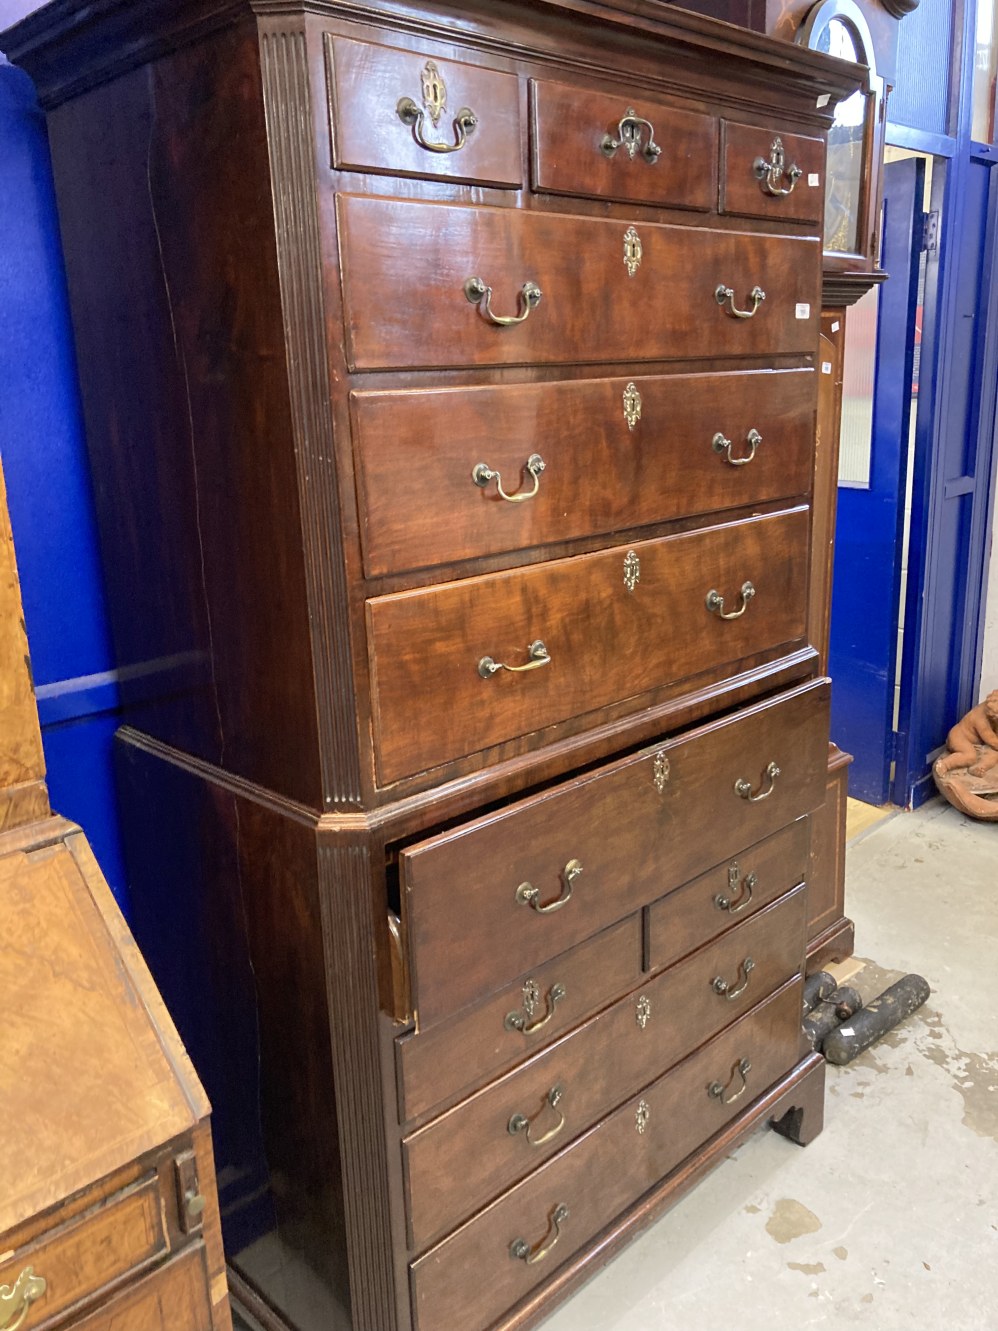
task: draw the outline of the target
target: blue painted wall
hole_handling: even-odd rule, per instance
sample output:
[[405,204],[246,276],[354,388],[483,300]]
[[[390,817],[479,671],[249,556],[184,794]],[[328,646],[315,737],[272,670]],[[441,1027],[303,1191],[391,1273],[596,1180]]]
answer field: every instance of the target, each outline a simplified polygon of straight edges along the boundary
[[60,240],[44,119],[26,74],[0,62],[0,444],[21,583],[53,808],[83,825],[116,897],[128,911],[111,766],[111,744],[118,701],[103,593]]

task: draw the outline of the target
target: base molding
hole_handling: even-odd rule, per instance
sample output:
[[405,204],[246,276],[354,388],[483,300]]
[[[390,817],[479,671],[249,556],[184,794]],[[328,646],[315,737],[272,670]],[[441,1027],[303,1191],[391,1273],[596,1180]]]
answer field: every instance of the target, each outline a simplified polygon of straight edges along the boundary
[[843,916],[816,937],[808,941],[806,972],[810,974],[821,969],[828,964],[845,961],[853,955],[855,943],[855,926],[851,920]]

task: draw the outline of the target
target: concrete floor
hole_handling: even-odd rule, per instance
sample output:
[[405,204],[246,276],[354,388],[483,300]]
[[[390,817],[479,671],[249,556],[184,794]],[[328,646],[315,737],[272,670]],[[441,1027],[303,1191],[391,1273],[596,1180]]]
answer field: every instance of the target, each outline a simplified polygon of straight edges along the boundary
[[847,909],[856,923],[858,954],[876,961],[850,981],[869,999],[901,972],[914,970],[928,978],[933,992],[926,1006],[847,1068],[828,1067],[825,1130],[806,1150],[763,1130],[748,1140],[699,1187],[542,1325],[541,1331],[692,1331],[704,1327],[757,1331],[797,1331],[804,1327],[976,1331],[998,1331],[998,937],[998,826],[971,822],[940,801],[912,814],[897,814],[866,831],[850,845],[847,857]]

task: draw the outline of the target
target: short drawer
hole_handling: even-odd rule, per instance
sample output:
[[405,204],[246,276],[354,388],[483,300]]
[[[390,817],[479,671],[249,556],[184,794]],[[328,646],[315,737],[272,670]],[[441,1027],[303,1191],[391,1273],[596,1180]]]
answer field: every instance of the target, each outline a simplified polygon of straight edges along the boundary
[[483,1004],[431,1029],[400,1037],[396,1044],[402,1121],[413,1119],[465,1088],[508,1071],[637,984],[641,978],[642,940],[641,917],[635,914],[492,994]]
[[522,184],[519,86],[516,76],[436,56],[326,35],[334,168],[517,188]]
[[740,660],[805,639],[809,510],[802,508],[515,570],[372,599],[367,605],[378,772],[384,784],[630,698],[637,709],[648,692],[706,672],[722,679]]
[[[829,689],[821,680],[697,729],[417,844],[401,852],[402,901],[414,996],[421,1030],[506,984],[510,974],[523,974],[704,871],[710,865],[734,855],[820,805],[824,799]],[[524,885],[538,888],[537,905],[548,905],[572,892],[561,908],[545,914],[533,908]],[[567,886],[565,868],[574,863],[583,869]]]
[[[350,369],[370,369],[655,360],[816,354],[821,274],[819,239],[733,232],[545,212],[341,195],[337,197],[347,356]],[[519,321],[500,326],[494,319]]]
[[726,121],[722,125],[720,212],[766,218],[775,222],[781,220],[819,223],[823,217],[824,199],[825,144],[823,139],[790,134],[775,128],[764,128]]
[[801,887],[597,1016],[517,1070],[488,1087],[407,1139],[402,1146],[409,1198],[410,1237],[413,1248],[421,1248],[519,1180],[658,1074],[662,1073],[799,972],[804,958],[805,889]]
[[806,815],[761,843],[752,846],[653,904],[648,911],[648,963],[652,971],[670,965],[708,940],[724,932],[734,924],[750,917],[806,877],[810,848],[810,818]]
[[366,573],[376,576],[727,509],[806,495],[810,489],[815,420],[815,375],[813,369],[662,376],[635,376],[500,386],[355,392],[351,396],[357,465],[362,500],[361,527]]
[[100,1206],[47,1233],[35,1242],[0,1261],[0,1286],[29,1288],[31,1277],[24,1274],[30,1267],[34,1278],[44,1282],[44,1291],[31,1302],[24,1328],[47,1327],[60,1313],[78,1302],[97,1298],[111,1285],[167,1253],[168,1248],[158,1176],[150,1177]]
[[531,85],[532,137],[532,184],[535,191],[597,197],[706,211],[714,207],[717,167],[717,119],[634,94],[609,95],[554,82],[534,81]]
[[520,1301],[555,1268],[740,1113],[793,1066],[798,1058],[801,988],[795,980],[620,1109],[411,1265],[417,1331],[485,1331],[503,1312]]

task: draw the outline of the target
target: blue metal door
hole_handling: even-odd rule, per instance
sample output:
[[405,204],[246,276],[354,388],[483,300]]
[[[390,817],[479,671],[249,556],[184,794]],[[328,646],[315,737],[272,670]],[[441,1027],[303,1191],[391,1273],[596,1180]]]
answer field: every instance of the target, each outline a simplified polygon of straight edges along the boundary
[[922,238],[924,161],[912,158],[886,164],[882,264],[890,276],[881,288],[877,330],[871,454],[868,488],[839,487],[831,616],[829,666],[833,681],[831,734],[838,745],[854,755],[849,794],[876,805],[887,802],[893,753],[893,718],[900,597],[905,474],[908,448],[919,258]]

